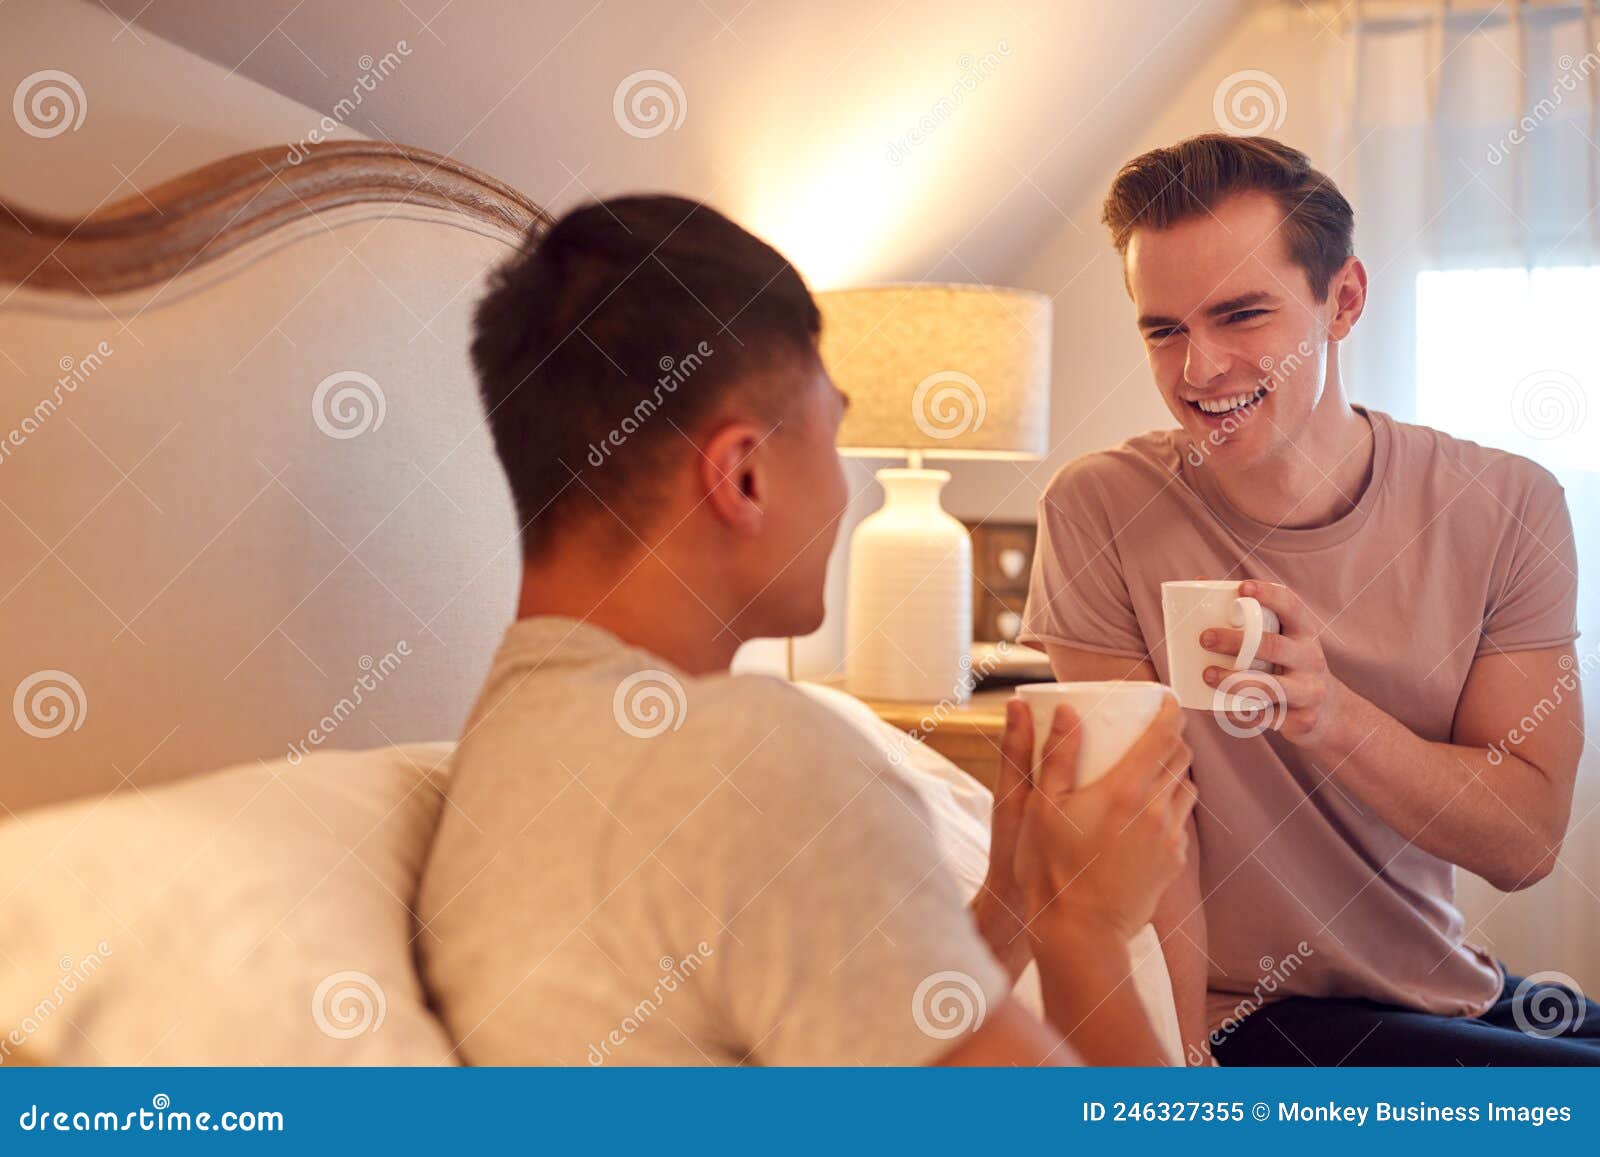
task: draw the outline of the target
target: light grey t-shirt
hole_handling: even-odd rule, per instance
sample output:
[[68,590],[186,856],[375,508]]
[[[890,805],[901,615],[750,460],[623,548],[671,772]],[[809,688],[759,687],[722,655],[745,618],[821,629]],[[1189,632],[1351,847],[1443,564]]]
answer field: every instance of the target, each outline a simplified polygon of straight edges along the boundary
[[430,989],[465,1061],[481,1064],[920,1064],[946,1052],[963,1017],[1006,999],[1009,981],[978,935],[940,851],[925,805],[888,765],[881,746],[788,683],[758,675],[694,678],[582,621],[541,616],[510,627],[457,750],[441,825],[421,882],[419,954]]

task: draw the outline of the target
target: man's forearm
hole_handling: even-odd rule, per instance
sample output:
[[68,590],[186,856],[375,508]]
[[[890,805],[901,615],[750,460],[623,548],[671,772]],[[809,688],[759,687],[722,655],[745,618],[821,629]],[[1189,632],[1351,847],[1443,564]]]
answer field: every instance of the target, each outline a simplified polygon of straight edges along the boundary
[[1569,817],[1570,793],[1552,790],[1550,779],[1539,768],[1508,753],[1493,761],[1488,749],[1424,740],[1371,702],[1352,694],[1348,723],[1314,754],[1322,774],[1355,794],[1395,831],[1423,850],[1476,873],[1505,891],[1533,883],[1550,872]]
[[996,958],[1007,971],[1014,984],[1026,968],[1030,955],[1029,935],[1022,929],[1021,915],[992,892],[986,883],[968,907],[980,935]]
[[1206,999],[1208,976],[1206,927],[1199,873],[1199,850],[1194,823],[1191,819],[1189,857],[1184,870],[1168,889],[1157,908],[1152,922],[1160,939],[1170,981],[1186,1064],[1205,1065],[1210,1063],[1210,1047],[1206,1027]]
[[1034,946],[1047,1018],[1089,1064],[1101,1066],[1155,1066],[1171,1064],[1153,1029],[1133,981],[1131,959],[1125,938],[1109,931],[1091,930],[1063,922],[1034,930],[1037,935]]

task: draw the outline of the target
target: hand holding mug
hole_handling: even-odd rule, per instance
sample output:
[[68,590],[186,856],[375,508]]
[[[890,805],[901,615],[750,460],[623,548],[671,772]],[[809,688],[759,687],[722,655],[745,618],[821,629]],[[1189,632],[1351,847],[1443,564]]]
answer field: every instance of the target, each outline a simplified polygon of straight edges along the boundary
[[1350,692],[1330,672],[1313,617],[1298,597],[1284,585],[1248,579],[1237,586],[1240,599],[1253,599],[1274,614],[1282,629],[1277,633],[1264,633],[1255,638],[1244,628],[1209,626],[1199,632],[1198,644],[1207,651],[1236,656],[1254,644],[1253,656],[1275,666],[1276,670],[1260,675],[1241,678],[1221,665],[1207,665],[1202,674],[1207,685],[1218,689],[1229,683],[1241,693],[1256,698],[1282,736],[1300,746],[1326,745],[1336,732]]
[[1197,798],[1186,771],[1191,753],[1181,737],[1182,717],[1178,703],[1166,696],[1153,721],[1104,775],[1086,786],[1077,786],[1081,737],[1079,717],[1069,705],[1058,706],[1038,764],[1034,765],[1034,723],[1028,707],[1016,699],[1009,703],[1002,749],[1003,781],[1026,784],[1014,837],[1014,866],[1022,902],[1036,937],[1043,927],[1067,925],[1077,930],[1108,932],[1128,941],[1150,921],[1160,898],[1185,863],[1188,850],[1188,820]]

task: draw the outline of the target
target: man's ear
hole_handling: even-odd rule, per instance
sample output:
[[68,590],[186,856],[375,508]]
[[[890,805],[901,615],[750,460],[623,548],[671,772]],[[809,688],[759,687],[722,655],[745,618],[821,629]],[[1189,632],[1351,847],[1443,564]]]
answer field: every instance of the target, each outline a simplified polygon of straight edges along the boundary
[[1367,291],[1367,272],[1359,259],[1351,256],[1330,279],[1330,294],[1334,299],[1336,310],[1330,321],[1329,340],[1340,341],[1347,337],[1364,310]]
[[762,528],[770,483],[765,471],[770,466],[761,450],[771,433],[750,422],[734,420],[716,429],[701,448],[698,458],[698,477],[705,504],[718,518],[736,532],[752,536]]

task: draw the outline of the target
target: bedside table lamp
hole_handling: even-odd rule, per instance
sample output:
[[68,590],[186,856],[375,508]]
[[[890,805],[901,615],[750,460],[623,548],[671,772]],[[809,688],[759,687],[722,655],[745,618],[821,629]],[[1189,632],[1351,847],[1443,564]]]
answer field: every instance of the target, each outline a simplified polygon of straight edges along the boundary
[[1047,450],[1051,300],[1040,293],[978,286],[913,284],[818,293],[823,320],[821,355],[834,381],[851,399],[837,442],[842,454],[864,457],[905,457],[908,466],[878,470],[885,505],[860,523],[851,538],[846,630],[846,686],[862,698],[964,702],[971,688],[972,558],[967,529],[942,509],[939,495],[950,473],[923,467],[924,458],[1038,459]]

